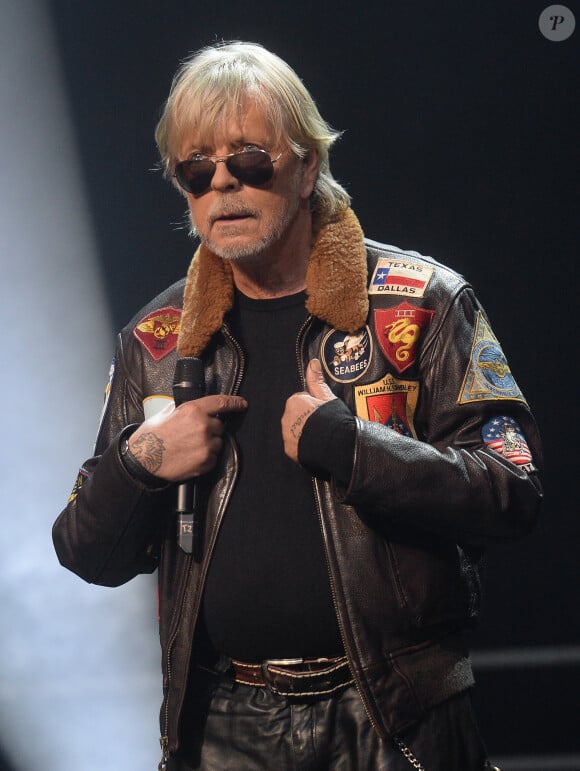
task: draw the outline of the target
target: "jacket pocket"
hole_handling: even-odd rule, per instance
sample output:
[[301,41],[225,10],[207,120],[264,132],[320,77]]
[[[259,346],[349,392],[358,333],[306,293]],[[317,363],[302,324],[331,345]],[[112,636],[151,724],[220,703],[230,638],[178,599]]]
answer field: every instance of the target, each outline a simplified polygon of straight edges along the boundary
[[402,539],[388,541],[386,545],[393,582],[400,606],[407,612],[409,621],[413,627],[420,628],[457,621],[466,621],[475,616],[479,606],[480,573],[481,561],[466,553],[455,544],[435,539],[419,543],[415,539],[412,543]]

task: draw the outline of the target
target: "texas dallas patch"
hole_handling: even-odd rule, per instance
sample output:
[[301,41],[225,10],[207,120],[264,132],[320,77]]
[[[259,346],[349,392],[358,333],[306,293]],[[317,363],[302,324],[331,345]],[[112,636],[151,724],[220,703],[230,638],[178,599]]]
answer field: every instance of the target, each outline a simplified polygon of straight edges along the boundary
[[418,298],[423,297],[428,284],[434,271],[431,267],[401,258],[397,259],[389,259],[381,257],[378,261],[370,282],[369,294],[402,295]]
[[348,383],[357,380],[364,375],[370,364],[372,353],[372,340],[369,328],[367,327],[352,334],[332,329],[324,338],[321,347],[321,356],[325,370],[331,378],[337,382]]

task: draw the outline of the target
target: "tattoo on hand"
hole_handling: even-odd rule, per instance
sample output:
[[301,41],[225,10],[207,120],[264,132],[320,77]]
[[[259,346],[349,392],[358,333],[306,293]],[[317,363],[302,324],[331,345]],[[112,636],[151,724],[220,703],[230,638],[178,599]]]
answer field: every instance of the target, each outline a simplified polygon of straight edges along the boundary
[[164,443],[162,439],[158,437],[152,432],[148,432],[135,439],[130,450],[135,459],[148,471],[154,474],[161,467],[163,459]]
[[312,407],[299,416],[290,427],[290,432],[293,438],[298,439],[302,431],[305,420],[310,414],[315,411]]

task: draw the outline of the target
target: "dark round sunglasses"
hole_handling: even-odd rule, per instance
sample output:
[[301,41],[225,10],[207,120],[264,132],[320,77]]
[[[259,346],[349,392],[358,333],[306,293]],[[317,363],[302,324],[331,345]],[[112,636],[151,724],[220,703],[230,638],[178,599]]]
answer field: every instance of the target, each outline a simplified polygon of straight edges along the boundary
[[274,164],[281,158],[282,152],[274,159],[265,150],[259,149],[238,151],[222,157],[212,156],[203,156],[193,159],[182,161],[176,165],[174,175],[178,183],[185,191],[194,195],[201,195],[208,190],[217,167],[217,163],[224,163],[230,174],[237,178],[240,182],[253,186],[258,186],[264,184],[272,179],[274,172]]

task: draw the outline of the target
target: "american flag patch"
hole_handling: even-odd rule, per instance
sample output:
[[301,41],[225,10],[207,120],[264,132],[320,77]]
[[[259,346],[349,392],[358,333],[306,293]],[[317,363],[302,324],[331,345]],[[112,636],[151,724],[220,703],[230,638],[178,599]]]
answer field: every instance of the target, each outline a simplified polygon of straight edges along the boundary
[[523,433],[519,425],[513,418],[505,416],[497,416],[487,422],[482,429],[482,436],[486,445],[513,463],[520,466],[532,464],[532,456]]

